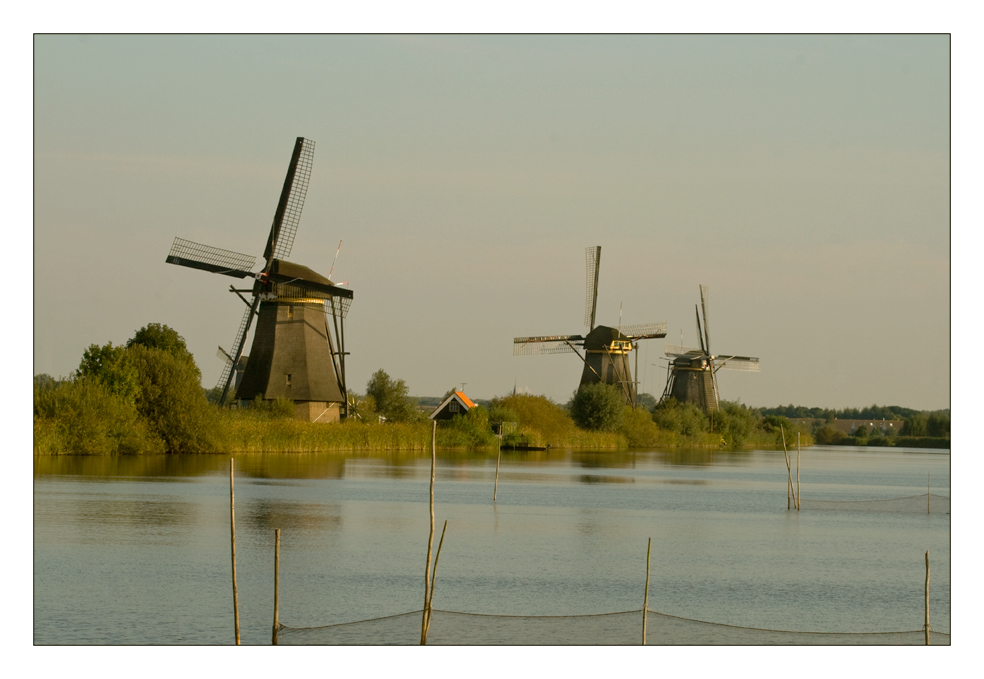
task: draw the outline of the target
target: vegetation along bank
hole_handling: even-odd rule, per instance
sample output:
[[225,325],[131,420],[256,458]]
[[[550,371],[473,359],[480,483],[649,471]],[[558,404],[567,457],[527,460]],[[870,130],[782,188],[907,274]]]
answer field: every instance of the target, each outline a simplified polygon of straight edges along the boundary
[[[379,369],[367,383],[365,394],[350,394],[350,419],[339,423],[310,423],[293,419],[293,404],[287,400],[255,401],[247,408],[222,409],[208,403],[198,368],[182,337],[168,326],[152,323],[137,331],[124,345],[91,345],[84,353],[77,371],[63,380],[40,374],[34,378],[34,453],[40,455],[97,455],[183,453],[381,451],[422,451],[430,448],[432,424],[416,399],[408,395],[407,384]],[[566,404],[558,404],[543,396],[516,394],[496,397],[438,426],[437,445],[444,449],[495,449],[498,443],[494,430],[502,433],[502,445],[607,450],[632,447],[781,448],[783,431],[788,445],[817,443],[880,446],[890,445],[949,447],[949,411],[927,413],[891,406],[839,411],[786,407],[765,410],[722,400],[720,410],[710,415],[694,405],[668,400],[658,404],[650,394],[640,394],[638,407],[625,406],[618,388],[600,383],[581,387]],[[884,420],[886,415],[904,422],[897,432],[858,428],[847,435],[835,426],[839,418]]]

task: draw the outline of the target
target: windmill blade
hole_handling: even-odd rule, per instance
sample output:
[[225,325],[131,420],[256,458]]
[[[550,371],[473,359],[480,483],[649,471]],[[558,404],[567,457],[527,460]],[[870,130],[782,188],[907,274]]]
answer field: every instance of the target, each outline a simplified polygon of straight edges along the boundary
[[337,286],[276,273],[267,274],[267,278],[277,285],[277,295],[281,297],[312,297],[322,299],[337,297],[351,300],[354,295],[353,290],[342,288]]
[[759,358],[740,356],[714,356],[715,371],[722,369],[753,372],[760,372]]
[[237,332],[236,337],[232,346],[235,347],[235,357],[231,356],[229,361],[225,364],[216,387],[222,389],[221,394],[216,401],[218,405],[223,405],[233,379],[233,370],[237,361],[242,355],[244,345],[248,336],[248,332],[259,301],[258,296],[254,295],[253,301],[253,305],[247,309],[242,319]]
[[600,262],[601,246],[591,246],[586,249],[586,263],[587,267],[586,276],[586,293],[585,324],[590,330],[594,329],[595,324]]
[[701,303],[703,314],[704,340],[704,347],[707,353],[711,353],[709,342],[708,321],[708,313],[709,287],[705,285],[700,285]]
[[623,326],[620,329],[621,334],[633,340],[656,338],[661,338],[666,336],[666,322],[660,322],[658,323],[652,323]]
[[219,345],[216,355],[217,357],[227,363],[231,364],[233,360],[231,356]]
[[707,351],[705,344],[701,327],[700,317],[700,313],[698,308],[695,304],[695,311],[697,327],[697,334],[702,353],[703,351],[706,355]]
[[282,259],[289,256],[305,199],[313,163],[315,142],[301,137],[297,137],[282,191],[264,253],[264,259],[268,263],[274,258]]
[[513,355],[529,355],[552,354],[572,353],[574,343],[583,343],[584,337],[579,335],[556,335],[552,336],[514,337],[514,348]]
[[197,243],[176,237],[165,262],[169,263],[240,278],[250,277],[254,275],[251,271],[255,264],[256,257]]
[[690,355],[692,356],[697,355],[701,355],[703,352],[699,349],[678,345],[666,344],[664,347],[664,355],[677,357]]

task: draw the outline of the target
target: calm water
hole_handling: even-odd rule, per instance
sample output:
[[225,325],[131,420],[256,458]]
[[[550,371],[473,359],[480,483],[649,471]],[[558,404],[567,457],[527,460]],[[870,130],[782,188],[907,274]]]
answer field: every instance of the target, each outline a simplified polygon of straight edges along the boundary
[[[448,521],[433,605],[443,610],[510,615],[565,615],[640,610],[643,596],[647,538],[653,538],[649,608],[669,615],[741,626],[801,631],[854,632],[918,630],[923,620],[924,552],[929,549],[932,567],[930,613],[933,630],[950,633],[950,515],[786,510],[786,467],[781,452],[652,451],[629,453],[549,453],[503,453],[496,504],[492,503],[495,457],[439,453],[435,494],[437,531]],[[36,644],[227,644],[234,641],[230,563],[228,457],[172,456],[106,459],[36,459],[34,482],[34,639]],[[282,528],[280,621],[294,627],[323,625],[404,613],[421,608],[428,525],[429,456],[352,454],[338,455],[236,455],[237,568],[242,643],[269,644],[273,610],[274,528]],[[815,447],[803,451],[803,499],[884,499],[926,493],[927,473],[932,473],[933,493],[949,496],[950,455],[938,452]]]

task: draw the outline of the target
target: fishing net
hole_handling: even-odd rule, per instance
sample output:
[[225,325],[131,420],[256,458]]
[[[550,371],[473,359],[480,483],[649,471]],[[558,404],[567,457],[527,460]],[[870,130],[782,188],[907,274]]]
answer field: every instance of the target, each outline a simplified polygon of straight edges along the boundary
[[[434,610],[427,639],[428,645],[637,645],[642,642],[642,610],[605,614],[565,616],[519,616],[487,615]],[[666,615],[649,610],[646,645],[925,645],[925,631],[871,633],[832,633],[800,632],[760,629],[712,623]],[[306,628],[278,627],[278,645],[416,645],[420,643],[422,610],[356,622]],[[930,643],[934,645],[950,645],[950,635],[930,631]]]
[[880,500],[860,500],[842,501],[805,499],[800,504],[802,510],[829,510],[875,512],[918,513],[950,514],[950,497],[931,494],[913,496]]

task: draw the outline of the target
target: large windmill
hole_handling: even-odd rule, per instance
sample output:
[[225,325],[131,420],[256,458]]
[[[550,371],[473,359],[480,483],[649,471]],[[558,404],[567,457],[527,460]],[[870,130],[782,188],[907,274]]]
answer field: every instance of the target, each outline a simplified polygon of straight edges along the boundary
[[[585,316],[584,323],[589,329],[588,335],[562,335],[519,337],[514,339],[514,355],[576,353],[584,364],[580,385],[602,382],[619,386],[623,391],[626,403],[635,406],[637,397],[636,383],[633,379],[629,361],[629,352],[636,348],[640,340],[666,337],[666,322],[614,327],[595,326],[601,246],[586,247],[587,279]],[[577,351],[578,346],[584,349],[584,355]],[[636,359],[636,374],[638,374],[638,353]]]
[[[698,339],[700,344],[699,350],[677,345],[665,345],[665,354],[671,358],[668,368],[668,376],[666,385],[661,401],[672,397],[683,403],[694,403],[709,413],[717,411],[719,406],[719,395],[716,378],[717,371],[724,369],[759,372],[759,359],[753,357],[712,354],[709,345],[708,320],[708,304],[709,290],[707,286],[700,285],[701,304],[699,309],[695,306]],[[703,329],[701,325],[701,309],[703,313]]]
[[[302,211],[312,167],[315,142],[299,137],[295,143],[288,170],[263,255],[264,263],[259,272],[254,272],[256,257],[175,238],[166,262],[243,279],[254,279],[251,288],[241,289],[230,287],[248,307],[239,327],[230,353],[220,349],[220,355],[226,363],[216,388],[222,391],[215,401],[224,405],[235,377],[235,397],[239,400],[286,398],[294,401],[296,417],[309,420],[330,421],[345,415],[346,405],[344,321],[353,297],[353,290],[337,287],[332,281],[307,267],[287,261]],[[247,360],[242,353],[255,316],[257,320],[255,337]],[[251,293],[250,300],[241,293]]]

